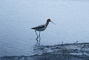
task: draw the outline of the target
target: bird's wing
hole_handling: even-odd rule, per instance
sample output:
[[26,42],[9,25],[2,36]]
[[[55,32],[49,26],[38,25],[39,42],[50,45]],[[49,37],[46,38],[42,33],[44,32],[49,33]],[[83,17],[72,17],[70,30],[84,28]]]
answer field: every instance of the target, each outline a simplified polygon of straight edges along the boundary
[[44,25],[40,25],[36,27],[31,28],[33,29],[37,29],[44,28],[46,26]]

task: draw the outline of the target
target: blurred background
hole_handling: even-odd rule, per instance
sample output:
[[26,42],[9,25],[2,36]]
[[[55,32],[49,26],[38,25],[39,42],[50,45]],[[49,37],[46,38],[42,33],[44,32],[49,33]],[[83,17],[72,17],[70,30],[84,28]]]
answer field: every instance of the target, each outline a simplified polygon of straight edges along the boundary
[[64,43],[73,43],[77,41],[80,43],[85,42],[89,42],[89,1],[87,0],[38,0],[40,1],[32,0],[0,0],[0,56],[2,56],[9,55],[7,56],[16,55],[29,55],[33,54],[33,48],[36,43],[36,36],[34,30],[30,29],[33,27],[43,24],[45,24],[47,19],[49,18],[57,25],[55,25],[51,23],[49,25],[45,31],[41,32],[41,45],[52,45]]

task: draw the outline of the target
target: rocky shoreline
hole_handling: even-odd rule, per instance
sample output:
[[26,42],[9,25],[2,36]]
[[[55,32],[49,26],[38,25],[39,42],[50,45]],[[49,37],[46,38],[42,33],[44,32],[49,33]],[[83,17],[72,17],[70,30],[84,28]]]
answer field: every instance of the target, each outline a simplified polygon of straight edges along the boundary
[[50,45],[43,46],[45,45],[36,45],[34,48],[34,54],[30,56],[4,56],[0,58],[0,60],[89,60],[89,43],[73,43],[69,44],[64,44],[52,45],[48,46]]

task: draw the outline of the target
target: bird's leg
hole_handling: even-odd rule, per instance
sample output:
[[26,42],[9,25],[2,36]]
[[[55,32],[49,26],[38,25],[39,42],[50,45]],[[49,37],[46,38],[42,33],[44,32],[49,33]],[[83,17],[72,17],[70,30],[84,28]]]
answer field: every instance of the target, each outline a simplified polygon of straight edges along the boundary
[[39,44],[41,39],[40,34],[40,30],[39,32]]
[[36,41],[37,39],[37,44],[38,42],[38,36],[36,30],[35,32],[37,36]]

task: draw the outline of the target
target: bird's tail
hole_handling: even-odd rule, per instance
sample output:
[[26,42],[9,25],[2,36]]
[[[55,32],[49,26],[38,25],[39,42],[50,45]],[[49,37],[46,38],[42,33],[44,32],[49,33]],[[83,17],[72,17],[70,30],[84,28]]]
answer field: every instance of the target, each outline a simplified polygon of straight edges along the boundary
[[36,28],[32,28],[30,29],[34,29]]

